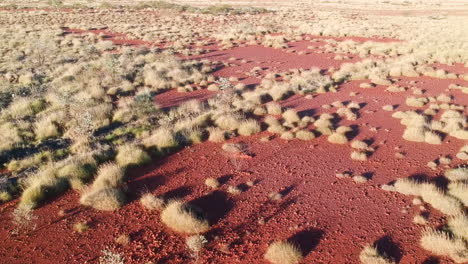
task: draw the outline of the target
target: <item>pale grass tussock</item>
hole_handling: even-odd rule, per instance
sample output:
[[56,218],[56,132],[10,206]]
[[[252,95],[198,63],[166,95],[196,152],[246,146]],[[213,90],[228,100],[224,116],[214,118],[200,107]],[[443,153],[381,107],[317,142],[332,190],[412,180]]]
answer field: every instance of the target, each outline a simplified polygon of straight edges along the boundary
[[226,140],[226,131],[216,127],[211,127],[207,129],[209,134],[208,139],[208,141],[215,142],[222,142]]
[[289,242],[285,241],[276,241],[269,245],[265,255],[265,259],[269,261],[270,263],[275,264],[296,264],[300,262],[303,258],[302,253],[299,248]]
[[148,137],[143,139],[143,144],[147,147],[151,147],[153,146],[159,148],[157,149],[162,149],[171,148],[177,146],[177,141],[176,141],[174,132],[170,129],[169,128],[161,127],[156,130]]
[[452,182],[448,184],[448,194],[456,198],[466,206],[468,206],[468,183],[463,181],[458,181],[460,182]]
[[367,159],[367,152],[361,151],[353,151],[351,154],[351,159],[358,161],[366,161]]
[[125,167],[141,165],[150,162],[151,159],[149,155],[143,150],[138,146],[133,144],[126,144],[124,145],[123,145],[118,148],[118,152],[116,157],[116,161],[121,167]]
[[255,120],[248,120],[240,123],[238,130],[238,132],[240,135],[247,136],[260,132],[261,130],[259,123]]
[[115,163],[107,163],[100,166],[98,172],[97,176],[92,185],[92,189],[100,189],[109,187],[114,188],[119,187],[124,181],[125,173],[124,169]]
[[452,233],[456,236],[462,238],[466,241],[468,241],[468,217],[464,214],[458,214],[458,215],[450,217],[447,222],[447,225]]
[[167,206],[163,210],[161,213],[161,221],[167,226],[173,230],[180,233],[192,234],[196,234],[203,233],[209,230],[209,223],[201,209],[193,205],[184,202],[180,200],[173,200],[168,202]]
[[119,189],[115,188],[104,188],[100,189],[92,189],[82,194],[80,201],[81,204],[92,207],[95,209],[103,211],[112,211],[116,210],[122,206],[125,202],[125,196],[123,192]]
[[213,189],[217,189],[220,185],[220,183],[217,179],[213,178],[208,178],[206,179],[205,180],[205,185]]
[[300,117],[294,109],[287,109],[282,115],[283,119],[287,122],[291,124],[296,123],[301,121]]
[[268,114],[273,115],[281,115],[282,113],[282,109],[281,105],[275,102],[270,102],[266,104],[266,107]]
[[158,197],[148,192],[149,193],[145,193],[141,196],[140,201],[141,205],[146,209],[150,211],[156,210],[159,211],[163,209],[164,205],[164,199]]
[[286,140],[290,140],[294,139],[294,134],[292,132],[288,131],[284,132],[283,132],[280,137],[282,139]]
[[330,135],[329,135],[327,139],[330,143],[339,144],[346,144],[348,142],[348,138],[343,134],[339,133],[334,133]]
[[417,107],[422,107],[426,104],[428,103],[428,99],[424,97],[418,97],[420,98],[414,97],[408,97],[405,102],[408,106]]
[[364,247],[364,249],[360,252],[359,257],[359,259],[362,264],[394,264],[395,262],[382,255],[378,252],[377,248],[373,246],[368,245]]
[[465,241],[459,238],[452,237],[447,233],[443,231],[438,231],[433,229],[427,228],[423,232],[420,242],[421,246],[425,249],[431,252],[436,255],[447,256],[457,263],[465,263],[468,259],[468,249]]
[[352,177],[353,181],[357,183],[366,183],[368,180],[368,178],[364,176],[360,175],[356,175]]
[[413,218],[413,223],[419,225],[426,225],[428,222],[426,217],[422,215],[415,215]]
[[468,179],[468,167],[458,167],[460,168],[455,168],[445,171],[444,176],[448,178],[449,180],[454,181],[467,181]]
[[426,202],[436,209],[447,215],[455,215],[461,212],[462,208],[462,204],[456,199],[451,196],[446,194],[436,186],[433,184],[425,182],[426,183],[419,183],[415,181],[408,179],[397,179],[394,185],[397,192],[407,195],[419,196]]
[[295,133],[295,138],[297,138],[301,140],[306,140],[304,141],[310,140],[315,138],[315,134],[313,132],[305,130],[300,130],[296,132]]

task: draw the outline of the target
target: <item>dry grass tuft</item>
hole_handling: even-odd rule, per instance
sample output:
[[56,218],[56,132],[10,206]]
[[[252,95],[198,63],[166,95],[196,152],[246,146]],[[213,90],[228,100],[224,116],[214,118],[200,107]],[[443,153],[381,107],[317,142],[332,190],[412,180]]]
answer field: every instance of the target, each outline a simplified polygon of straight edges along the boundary
[[124,233],[124,234],[119,235],[115,240],[115,242],[122,245],[126,245],[130,243],[131,241],[130,237],[129,235]]
[[195,234],[203,233],[207,231],[210,227],[208,221],[205,216],[201,209],[193,205],[184,202],[180,200],[171,200],[166,206],[161,213],[161,221],[167,226],[175,231],[180,233]]
[[468,249],[466,243],[461,239],[452,237],[447,233],[443,231],[437,231],[433,229],[427,228],[423,233],[420,242],[421,246],[425,249],[437,255],[443,256],[447,256],[457,263],[465,263],[468,259]]
[[288,242],[284,241],[276,241],[269,246],[265,255],[265,259],[274,264],[296,264],[300,262],[303,258],[302,253],[299,248],[292,244]]
[[209,178],[205,179],[205,185],[213,189],[215,189],[219,188],[220,184],[220,183],[217,179],[213,178]]
[[77,232],[81,233],[86,231],[90,228],[89,227],[86,222],[78,222],[73,225],[73,230],[75,230]]
[[186,238],[186,245],[189,250],[194,258],[197,258],[200,252],[208,241],[206,239],[203,235],[193,235]]
[[452,233],[458,237],[462,238],[466,241],[468,241],[468,217],[464,214],[458,214],[460,215],[453,216],[448,219],[447,224],[447,225]]
[[310,140],[315,138],[315,134],[313,132],[305,130],[300,130],[295,133],[295,138],[297,138],[301,140],[306,140],[304,141]]
[[144,208],[151,211],[153,210],[157,210],[159,211],[163,209],[164,207],[164,199],[157,197],[154,195],[150,193],[146,193],[142,195],[140,199],[140,202]]
[[290,140],[294,139],[294,134],[292,132],[288,131],[284,132],[283,132],[280,137],[282,139],[286,140]]
[[151,160],[150,156],[143,150],[139,147],[135,145],[131,144],[126,144],[119,147],[117,157],[116,155],[116,160],[118,164],[122,167],[136,166],[144,164],[150,162]]
[[413,223],[419,225],[426,225],[428,223],[427,218],[423,215],[415,215],[413,218]]
[[373,246],[368,245],[364,247],[359,256],[359,258],[362,264],[391,264],[396,263],[386,258],[388,257],[383,256],[378,252],[377,248]]
[[249,136],[256,133],[260,132],[261,130],[259,123],[255,120],[246,120],[248,121],[241,122],[238,129],[238,133],[241,135],[245,136]]
[[467,181],[468,179],[468,167],[458,167],[460,168],[455,168],[445,171],[444,176],[448,178],[449,180],[454,181]]
[[351,159],[358,161],[367,161],[367,152],[363,151],[353,151],[351,154]]
[[273,115],[281,115],[282,113],[282,109],[281,105],[275,102],[270,102],[265,105],[267,110],[268,114]]
[[293,109],[287,109],[282,115],[283,118],[286,122],[291,124],[300,122],[301,120],[299,116],[295,110]]
[[100,166],[98,172],[97,176],[92,185],[92,189],[112,188],[116,188],[120,186],[124,182],[125,172],[120,166],[115,163],[107,163]]
[[208,141],[215,142],[222,142],[226,140],[226,131],[219,128],[214,127],[210,127],[209,129],[208,127],[209,138],[208,136]]
[[103,211],[113,211],[119,209],[125,202],[125,196],[123,192],[119,189],[115,188],[105,188],[101,189],[93,189],[83,194],[80,199],[80,203],[86,206],[94,207],[92,208]]
[[366,183],[368,180],[368,178],[364,176],[360,175],[356,175],[352,177],[353,181],[357,183]]
[[329,136],[328,136],[327,140],[331,143],[336,144],[346,144],[348,142],[348,138],[343,134],[339,133],[334,133]]
[[468,206],[468,183],[460,181],[461,182],[452,182],[448,184],[448,194],[456,198],[461,201],[464,205],[464,206]]

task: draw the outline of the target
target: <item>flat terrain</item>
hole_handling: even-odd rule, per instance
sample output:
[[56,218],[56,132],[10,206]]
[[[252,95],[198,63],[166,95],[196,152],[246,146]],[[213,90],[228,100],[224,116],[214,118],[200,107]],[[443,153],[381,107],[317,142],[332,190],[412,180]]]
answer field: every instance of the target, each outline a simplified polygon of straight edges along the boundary
[[[238,1],[210,8],[205,2],[179,2],[135,7],[140,3],[110,2],[93,9],[70,2],[49,6],[41,2],[0,8],[0,99],[0,161],[4,164],[0,172],[0,244],[0,263],[256,263],[290,264],[285,256],[279,263],[264,258],[273,241],[286,241],[298,247],[303,263],[468,263],[468,221],[466,215],[468,180],[468,28],[468,8],[464,2],[415,4],[351,2],[347,4],[279,1],[278,5]],[[208,221],[208,230],[182,232],[164,220],[163,214],[175,198],[203,212],[197,219]],[[141,198],[147,194],[164,204],[151,209]],[[188,238],[203,236],[197,250],[189,245]],[[362,252],[371,244],[379,253],[370,257]],[[430,230],[444,234],[425,244]],[[105,167],[110,164],[118,168],[106,177]],[[218,187],[206,181],[215,179]]]

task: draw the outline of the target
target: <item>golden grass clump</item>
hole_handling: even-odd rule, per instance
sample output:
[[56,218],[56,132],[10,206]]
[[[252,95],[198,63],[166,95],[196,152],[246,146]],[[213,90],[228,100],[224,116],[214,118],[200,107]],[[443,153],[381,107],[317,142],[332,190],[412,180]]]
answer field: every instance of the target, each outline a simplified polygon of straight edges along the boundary
[[407,127],[404,132],[403,137],[406,140],[416,142],[424,142],[425,140],[426,132],[427,130],[423,127]]
[[453,181],[464,181],[468,180],[468,167],[458,167],[460,168],[455,168],[445,171],[444,176],[450,180]]
[[124,234],[119,235],[115,240],[115,242],[122,245],[126,245],[130,243],[131,241],[131,239],[129,235],[124,233]]
[[282,109],[281,105],[275,102],[270,102],[266,104],[266,107],[268,114],[273,115],[281,115],[282,113]]
[[215,189],[219,188],[220,184],[220,183],[217,179],[213,178],[209,178],[205,179],[205,185],[213,189]]
[[396,191],[402,194],[407,195],[420,196],[421,191],[420,187],[420,183],[415,181],[408,178],[400,178],[396,180],[394,184],[395,190]]
[[207,231],[210,227],[205,215],[201,209],[195,206],[180,200],[173,200],[168,203],[161,213],[161,221],[167,226],[175,231],[180,233],[195,234],[203,233]]
[[208,130],[209,137],[208,135],[208,141],[215,142],[222,142],[226,140],[226,131],[216,127],[210,127],[206,130]]
[[455,198],[446,194],[436,186],[430,183],[419,183],[415,181],[408,179],[397,179],[394,185],[397,192],[407,195],[419,196],[426,202],[436,209],[447,215],[456,215],[462,211],[462,204]]
[[448,184],[448,194],[456,198],[466,206],[468,206],[468,183],[466,182],[458,181],[460,182],[452,182]]
[[422,215],[415,215],[413,218],[413,223],[419,225],[426,225],[428,222],[426,217]]
[[19,206],[29,206],[35,208],[48,198],[59,194],[63,192],[68,189],[69,185],[68,181],[63,178],[56,177],[56,172],[55,168],[47,168],[40,171],[36,174],[29,177],[26,181],[26,187],[21,195],[20,202]]
[[426,131],[424,135],[424,141],[429,144],[440,144],[442,143],[442,139],[440,135],[439,134],[434,132],[435,131]]
[[286,140],[290,140],[294,139],[294,134],[292,132],[288,131],[284,132],[283,132],[280,137],[282,139]]
[[368,156],[367,152],[363,151],[362,151],[354,150],[356,151],[352,151],[351,155],[351,159],[358,161],[367,161]]
[[118,148],[118,152],[116,158],[115,158],[118,164],[122,167],[128,167],[141,165],[150,162],[151,160],[150,156],[143,150],[138,146],[133,144],[127,144],[123,145]]
[[6,151],[11,149],[17,144],[21,143],[22,139],[17,128],[11,123],[7,122],[0,125],[0,151]]
[[346,144],[348,142],[348,138],[343,134],[339,133],[334,133],[330,135],[329,135],[327,139],[330,143],[339,144]]
[[367,150],[369,148],[368,144],[363,141],[359,140],[355,140],[351,142],[351,147],[355,149],[363,150]]
[[462,147],[456,155],[457,158],[461,160],[468,160],[468,145],[466,145]]
[[78,222],[73,225],[73,230],[80,233],[87,231],[89,228],[88,224],[85,222]]
[[297,130],[299,131],[295,132],[295,138],[297,138],[305,141],[310,140],[315,138],[315,134],[313,132],[306,130]]
[[238,195],[242,193],[242,190],[237,186],[235,186],[229,185],[227,189],[227,192],[233,195]]
[[227,152],[230,153],[242,153],[243,151],[243,146],[241,144],[235,143],[225,143],[222,145],[222,149]]
[[302,253],[299,248],[289,242],[285,241],[276,241],[269,245],[264,258],[273,264],[296,264],[300,262],[303,257]]
[[161,127],[156,130],[148,137],[143,139],[143,144],[147,147],[155,147],[161,150],[162,149],[172,148],[177,146],[178,144],[176,140],[174,132],[170,129],[169,128]]
[[107,163],[100,166],[98,170],[98,173],[96,178],[92,184],[92,188],[94,189],[111,188],[115,188],[120,186],[124,181],[125,173],[124,169],[115,163]]
[[424,97],[408,97],[405,102],[408,106],[417,107],[422,107],[426,104],[428,103],[428,99]]
[[148,193],[143,194],[140,199],[140,202],[144,208],[151,211],[156,210],[160,211],[161,210],[164,208],[164,199],[157,197],[154,195],[148,192]]
[[113,211],[119,209],[125,202],[125,196],[123,192],[119,189],[115,188],[101,188],[99,189],[92,189],[82,194],[80,201],[81,204],[92,207],[95,209],[103,211]]
[[360,175],[356,175],[352,177],[353,181],[357,183],[366,183],[368,180],[368,178],[364,176]]
[[300,122],[301,120],[296,110],[292,109],[287,109],[282,115],[283,118],[286,122],[291,124]]
[[381,108],[385,111],[393,111],[394,110],[394,106],[392,105],[385,105]]
[[458,214],[458,215],[450,217],[447,222],[447,225],[450,230],[454,235],[463,239],[468,242],[468,217],[464,214]]
[[35,125],[34,131],[38,140],[43,140],[59,136],[59,130],[57,126],[53,120],[49,117],[44,118],[37,121]]
[[237,131],[240,135],[247,136],[260,132],[261,130],[259,123],[255,120],[248,120],[240,123]]
[[234,114],[224,114],[217,116],[215,119],[215,124],[220,128],[226,130],[232,131],[238,129],[244,118]]
[[428,228],[424,230],[421,238],[420,243],[423,248],[431,252],[436,255],[447,256],[457,263],[464,263],[468,261],[468,249],[465,241],[461,239],[456,237],[452,237],[447,233],[443,231],[439,231],[432,229]]
[[368,245],[364,247],[364,249],[360,252],[359,259],[362,264],[391,264],[396,263],[385,256],[383,256],[378,252],[377,248],[373,246]]

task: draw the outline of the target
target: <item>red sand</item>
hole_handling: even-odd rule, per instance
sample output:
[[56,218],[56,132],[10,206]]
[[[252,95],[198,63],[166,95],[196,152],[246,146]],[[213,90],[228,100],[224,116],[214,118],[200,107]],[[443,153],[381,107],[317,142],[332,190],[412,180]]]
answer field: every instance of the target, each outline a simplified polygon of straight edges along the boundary
[[[411,197],[382,191],[379,186],[401,177],[415,176],[434,178],[444,170],[431,171],[425,164],[441,155],[454,155],[465,142],[448,136],[440,146],[404,141],[402,137],[404,127],[380,107],[386,104],[400,105],[397,110],[405,110],[404,99],[411,92],[393,93],[385,92],[381,86],[371,89],[358,88],[359,81],[341,85],[339,92],[319,95],[311,101],[298,95],[288,99],[282,104],[315,115],[326,112],[319,106],[337,101],[354,101],[365,104],[357,121],[340,121],[341,125],[354,125],[357,132],[355,138],[370,140],[376,150],[366,163],[350,160],[351,146],[328,144],[325,135],[310,141],[293,140],[289,142],[277,138],[265,143],[258,141],[265,133],[251,137],[242,137],[232,140],[246,142],[254,158],[248,159],[230,157],[221,150],[221,144],[205,143],[186,148],[170,157],[155,161],[150,165],[130,171],[128,183],[129,203],[116,212],[108,213],[85,208],[78,204],[79,195],[72,191],[36,210],[38,228],[29,235],[9,236],[12,229],[11,214],[17,200],[0,205],[0,237],[7,238],[0,241],[0,258],[3,263],[74,263],[96,263],[102,249],[107,248],[124,256],[128,263],[144,263],[149,260],[158,263],[192,263],[184,242],[184,237],[171,231],[160,223],[158,212],[146,212],[136,200],[144,190],[169,198],[180,197],[197,204],[207,212],[212,228],[205,235],[209,242],[200,255],[199,263],[266,263],[262,256],[271,240],[291,239],[300,245],[306,256],[303,263],[358,263],[358,255],[364,245],[378,241],[388,254],[401,263],[451,263],[443,258],[437,262],[417,244],[422,227],[412,224],[412,218],[420,210],[411,204]],[[222,69],[215,75],[246,77],[245,73],[255,66],[268,66],[268,72],[316,66],[326,70],[331,66],[338,67],[342,61],[333,61],[333,54],[317,54],[299,55],[264,47],[236,47],[228,51],[216,51],[195,57],[226,61],[230,57],[246,59],[248,63]],[[156,97],[156,102],[163,107],[170,107],[190,98],[205,99],[213,94],[203,90],[190,93],[167,92]],[[402,78],[401,83],[416,79],[420,81],[416,86],[427,90],[427,95],[439,95],[453,82],[468,85],[466,81],[425,78]],[[334,174],[345,171],[367,175],[372,179],[363,185],[355,183],[350,179],[337,179]],[[203,184],[207,177],[223,178],[225,182],[219,190],[212,192]],[[444,219],[437,211],[429,209],[430,226],[438,226]],[[73,232],[72,224],[82,221],[89,222],[90,230],[83,233]],[[130,234],[131,242],[127,245],[118,245],[114,239],[122,233]],[[226,193],[227,185],[240,185],[244,192],[236,196]],[[468,96],[458,91],[450,91],[455,97],[455,102],[467,103]],[[268,199],[268,194],[274,191],[284,194],[283,200],[275,202]],[[396,147],[407,156],[403,159],[395,159]],[[256,78],[251,77],[241,80],[249,84],[259,82]],[[290,46],[300,49],[304,42],[293,42]],[[250,189],[244,184],[250,180],[257,183]],[[360,93],[352,98],[348,95],[352,91]],[[376,133],[369,130],[371,126],[379,128]],[[59,210],[65,210],[65,216],[59,216]]]

